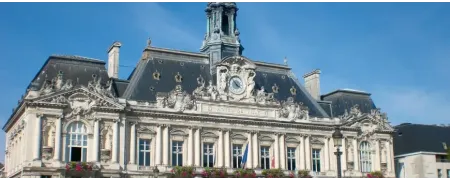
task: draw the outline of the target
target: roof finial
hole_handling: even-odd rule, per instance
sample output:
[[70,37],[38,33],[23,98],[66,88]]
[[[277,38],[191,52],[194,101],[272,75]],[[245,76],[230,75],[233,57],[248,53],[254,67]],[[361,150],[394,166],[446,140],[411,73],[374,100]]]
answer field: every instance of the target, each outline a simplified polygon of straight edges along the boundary
[[152,43],[150,36],[147,41],[147,47],[151,47],[151,41]]
[[287,64],[288,61],[286,55],[284,58],[284,65],[288,65]]

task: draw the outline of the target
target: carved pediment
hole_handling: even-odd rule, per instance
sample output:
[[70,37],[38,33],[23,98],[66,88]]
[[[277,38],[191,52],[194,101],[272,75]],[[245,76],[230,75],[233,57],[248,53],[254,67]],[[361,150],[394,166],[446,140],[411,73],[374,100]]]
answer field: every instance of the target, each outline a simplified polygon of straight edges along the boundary
[[236,69],[236,71],[237,71],[242,68],[243,69],[256,69],[256,65],[250,60],[245,57],[241,56],[233,56],[231,57],[227,57],[217,64],[217,66],[226,66],[231,68],[233,66],[240,69]]
[[311,144],[322,145],[326,144],[322,141],[318,139],[320,138],[316,137],[312,137],[310,141]]
[[138,133],[155,134],[157,133],[151,128],[146,126],[139,126],[139,128],[137,130]]
[[182,112],[186,110],[196,110],[196,103],[194,96],[190,95],[185,90],[184,92],[181,85],[177,85],[174,90],[173,90],[168,93],[157,93],[157,106],[161,108],[165,108],[172,109],[179,112]]
[[260,136],[257,138],[261,141],[275,142],[274,141],[274,139],[268,136]]
[[293,98],[291,97],[290,97],[287,99],[288,100],[281,103],[281,107],[279,110],[279,117],[281,118],[285,118],[291,121],[302,120],[309,120],[309,112],[308,107],[304,106],[303,107],[303,103],[295,103]]
[[352,117],[348,116],[348,119],[345,120],[344,125],[347,126],[353,127],[360,128],[362,133],[370,133],[377,130],[384,131],[391,131],[395,130],[393,128],[387,120],[387,116],[386,113],[382,113],[381,114],[380,109],[372,109],[370,113],[366,113],[362,114],[362,113],[358,116],[357,117],[355,113]]
[[103,96],[95,92],[90,91],[87,87],[81,87],[80,88],[74,89],[68,91],[60,92],[40,97],[30,102],[32,103],[42,105],[51,105],[64,106],[68,106],[71,112],[65,117],[71,117],[74,115],[84,115],[90,113],[94,107],[98,108],[113,109],[119,110],[124,108],[124,106],[117,103],[114,99]]
[[216,133],[205,131],[207,132],[202,132],[201,137],[218,138],[219,137],[215,134]]
[[240,134],[234,134],[234,133],[231,135],[232,139],[239,140],[247,140],[247,139],[244,135]]

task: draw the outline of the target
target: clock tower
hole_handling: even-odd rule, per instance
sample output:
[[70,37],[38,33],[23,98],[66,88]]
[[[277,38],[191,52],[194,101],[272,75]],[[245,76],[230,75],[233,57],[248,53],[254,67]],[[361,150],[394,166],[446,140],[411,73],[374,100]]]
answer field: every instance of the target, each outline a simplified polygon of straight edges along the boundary
[[214,73],[215,64],[220,61],[226,57],[237,56],[242,54],[243,48],[240,42],[239,36],[239,32],[236,26],[236,18],[238,9],[235,2],[209,2],[205,11],[207,16],[206,27],[206,31],[202,45],[200,49],[201,52],[210,55],[211,73]]

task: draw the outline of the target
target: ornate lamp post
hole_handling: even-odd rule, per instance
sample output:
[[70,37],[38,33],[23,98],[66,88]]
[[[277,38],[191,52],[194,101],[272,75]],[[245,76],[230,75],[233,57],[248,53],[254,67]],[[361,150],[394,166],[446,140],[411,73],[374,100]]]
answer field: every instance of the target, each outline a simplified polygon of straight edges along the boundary
[[159,170],[156,166],[153,170],[153,174],[154,178],[158,178],[159,174]]
[[342,153],[339,148],[341,147],[342,143],[343,136],[341,132],[340,131],[339,127],[336,127],[334,133],[333,131],[332,137],[334,141],[334,146],[337,147],[336,152],[333,153],[337,156],[337,172],[338,178],[341,178],[341,157]]

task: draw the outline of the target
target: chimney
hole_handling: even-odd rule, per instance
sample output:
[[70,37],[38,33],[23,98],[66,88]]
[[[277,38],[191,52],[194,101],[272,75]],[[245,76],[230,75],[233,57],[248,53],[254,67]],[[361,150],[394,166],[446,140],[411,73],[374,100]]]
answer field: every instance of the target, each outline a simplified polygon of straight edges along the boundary
[[313,98],[317,100],[320,100],[320,75],[321,71],[318,69],[304,75],[303,77],[305,82],[305,87],[306,89]]
[[108,51],[107,50],[108,54],[108,76],[111,78],[118,78],[119,64],[119,50],[121,46],[121,43],[119,42],[114,42],[110,47]]

